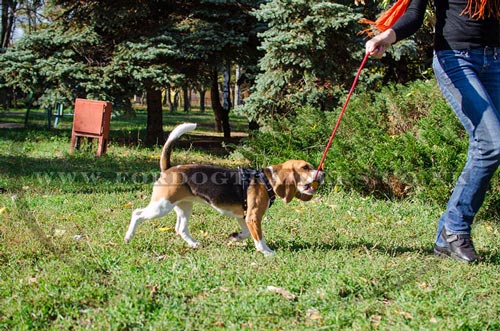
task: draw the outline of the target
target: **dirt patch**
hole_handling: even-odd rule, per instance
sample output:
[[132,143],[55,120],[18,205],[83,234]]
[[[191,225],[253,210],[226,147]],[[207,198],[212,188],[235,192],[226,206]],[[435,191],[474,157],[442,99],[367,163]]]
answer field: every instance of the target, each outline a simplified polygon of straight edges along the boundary
[[6,129],[23,128],[24,128],[24,124],[16,123],[1,123],[0,121],[0,129],[6,128]]
[[[240,144],[242,140],[249,136],[244,132],[232,132],[230,139],[224,139],[220,133],[202,132],[192,132],[183,136],[180,140],[176,141],[175,146],[186,149],[193,148],[209,152],[216,155],[224,156],[234,150],[234,146]],[[137,136],[132,135],[128,137],[111,137],[109,140],[115,144],[124,145],[135,145],[140,143]]]

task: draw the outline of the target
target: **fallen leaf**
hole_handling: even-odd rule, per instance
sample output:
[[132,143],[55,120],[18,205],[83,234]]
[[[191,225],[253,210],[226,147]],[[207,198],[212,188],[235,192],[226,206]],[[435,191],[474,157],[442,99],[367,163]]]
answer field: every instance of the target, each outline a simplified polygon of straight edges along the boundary
[[150,294],[152,298],[153,298],[156,293],[158,289],[158,285],[146,285],[146,287],[150,290]]
[[306,313],[306,317],[311,320],[318,320],[322,318],[319,312],[316,308],[309,308]]
[[405,318],[410,320],[414,318],[413,317],[412,314],[411,314],[407,312],[402,311],[398,311],[398,314],[404,316]]
[[246,241],[240,241],[230,240],[229,242],[228,240],[227,246],[233,246],[242,247],[246,247],[248,245]]
[[222,321],[219,320],[217,321],[213,323],[212,322],[212,326],[220,328],[224,328],[225,327],[225,323]]
[[158,229],[158,231],[163,232],[169,231],[173,230],[173,227],[162,227]]
[[297,296],[290,292],[282,288],[273,286],[268,286],[266,290],[271,291],[281,295],[285,298],[289,300],[296,300],[297,298]]
[[392,304],[392,301],[388,299],[379,299],[379,301],[386,305],[388,305]]
[[0,216],[6,209],[6,207],[1,207],[0,210]]
[[431,285],[429,283],[423,282],[421,283],[417,283],[418,287],[424,290],[429,290],[431,289]]
[[[493,233],[495,232],[495,230],[491,224],[487,223],[485,223],[485,228],[488,232]],[[0,212],[1,214],[1,209]]]
[[54,232],[54,236],[57,237],[62,237],[66,232],[66,230],[62,229],[55,229]]
[[331,205],[329,204],[327,205],[330,209],[335,210],[338,208],[338,205]]
[[374,326],[378,327],[380,324],[382,317],[383,316],[377,315],[372,315],[370,318],[371,322],[375,325]]
[[253,323],[250,321],[243,323],[241,325],[242,328],[251,328],[249,329],[253,328]]
[[324,298],[326,295],[326,293],[322,290],[317,290],[316,293],[320,298]]
[[126,208],[130,208],[134,205],[133,204],[132,202],[128,202],[124,204],[124,207]]

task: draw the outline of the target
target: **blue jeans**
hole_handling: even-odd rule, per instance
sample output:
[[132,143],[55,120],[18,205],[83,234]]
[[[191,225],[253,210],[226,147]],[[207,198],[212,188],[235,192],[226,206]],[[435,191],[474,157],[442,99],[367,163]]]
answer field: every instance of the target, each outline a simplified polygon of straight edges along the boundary
[[486,47],[477,49],[436,51],[433,60],[433,67],[438,84],[443,94],[456,114],[469,136],[469,146],[467,160],[448,203],[446,211],[440,218],[437,231],[436,245],[443,247],[447,245],[439,235],[444,226],[447,234],[470,234],[472,223],[476,214],[483,202],[491,179],[500,163],[500,48],[492,48]]

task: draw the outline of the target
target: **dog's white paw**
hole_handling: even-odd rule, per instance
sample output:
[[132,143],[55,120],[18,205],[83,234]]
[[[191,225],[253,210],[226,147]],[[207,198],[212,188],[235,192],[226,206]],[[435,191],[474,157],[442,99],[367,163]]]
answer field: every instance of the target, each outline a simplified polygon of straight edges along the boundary
[[276,253],[275,251],[271,250],[264,250],[266,251],[261,251],[266,258],[269,257],[271,257],[275,255]]
[[126,234],[124,238],[124,242],[127,244],[131,241],[132,237],[132,235],[128,234]]
[[197,249],[202,247],[202,244],[200,242],[194,241],[190,243],[189,242],[189,246],[194,249]]
[[241,241],[246,239],[250,236],[248,235],[246,235],[241,232],[235,232],[229,235],[229,239],[232,241]]

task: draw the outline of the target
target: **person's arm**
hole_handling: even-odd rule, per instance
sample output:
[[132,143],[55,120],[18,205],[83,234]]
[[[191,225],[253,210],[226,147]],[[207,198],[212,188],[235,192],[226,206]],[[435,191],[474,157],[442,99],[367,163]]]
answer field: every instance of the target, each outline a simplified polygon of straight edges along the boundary
[[408,7],[403,16],[400,17],[392,27],[396,34],[396,42],[406,38],[414,34],[421,26],[423,22],[425,16],[425,12],[427,5],[428,0],[412,0]]
[[390,28],[374,37],[366,42],[365,47],[365,52],[369,54],[375,58],[381,58],[386,50],[396,41],[396,34],[394,30]]
[[405,12],[396,22],[392,27],[374,37],[367,42],[365,46],[366,53],[367,53],[376,58],[381,58],[384,52],[394,43],[410,36],[418,30],[422,24],[424,19],[426,6],[428,0],[412,0]]

